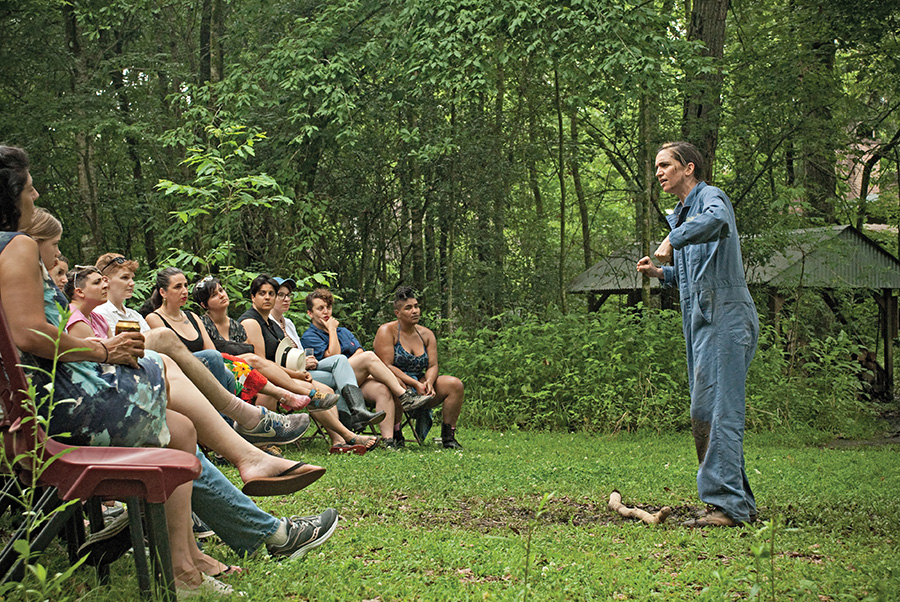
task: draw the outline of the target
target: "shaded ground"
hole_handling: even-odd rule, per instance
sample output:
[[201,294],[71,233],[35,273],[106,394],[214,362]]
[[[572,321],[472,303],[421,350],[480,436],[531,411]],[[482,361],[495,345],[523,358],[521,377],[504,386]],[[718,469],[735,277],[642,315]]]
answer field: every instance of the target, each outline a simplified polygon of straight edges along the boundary
[[859,440],[855,439],[845,439],[839,438],[824,445],[825,448],[836,449],[877,446],[892,445],[900,445],[900,411],[896,410],[889,410],[882,413],[881,418],[887,423],[887,428],[878,436],[868,439]]

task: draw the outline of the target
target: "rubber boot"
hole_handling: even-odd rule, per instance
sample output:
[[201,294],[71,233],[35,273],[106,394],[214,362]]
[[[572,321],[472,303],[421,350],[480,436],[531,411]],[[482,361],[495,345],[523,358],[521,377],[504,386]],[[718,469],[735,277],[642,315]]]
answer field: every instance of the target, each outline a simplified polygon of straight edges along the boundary
[[463,448],[455,438],[456,428],[446,423],[442,423],[442,432],[441,434],[443,447],[449,449],[457,449],[462,450]]
[[372,412],[368,411],[366,407],[364,398],[359,387],[352,385],[346,385],[341,389],[341,393],[350,410],[351,415],[350,420],[350,424],[346,425],[348,429],[355,432],[362,430],[365,426],[379,424],[385,417],[385,411]]

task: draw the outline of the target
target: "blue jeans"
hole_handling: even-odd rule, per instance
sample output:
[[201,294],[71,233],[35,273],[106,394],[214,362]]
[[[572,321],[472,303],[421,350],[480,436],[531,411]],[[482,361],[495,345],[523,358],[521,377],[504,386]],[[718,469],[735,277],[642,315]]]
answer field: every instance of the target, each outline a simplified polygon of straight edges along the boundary
[[251,554],[276,532],[281,521],[257,507],[253,501],[234,486],[198,449],[196,456],[200,459],[202,471],[201,476],[194,481],[191,502],[193,511],[230,547],[239,555]]
[[[333,388],[338,394],[347,385],[358,386],[353,368],[350,366],[348,358],[342,354],[337,354],[322,359],[315,370],[309,370],[313,379],[326,385]],[[338,410],[349,414],[349,408],[345,400],[341,397],[337,405]]]
[[230,370],[225,367],[221,353],[215,350],[201,350],[192,354],[201,361],[206,366],[221,385],[233,395],[236,391],[236,383],[234,375]]

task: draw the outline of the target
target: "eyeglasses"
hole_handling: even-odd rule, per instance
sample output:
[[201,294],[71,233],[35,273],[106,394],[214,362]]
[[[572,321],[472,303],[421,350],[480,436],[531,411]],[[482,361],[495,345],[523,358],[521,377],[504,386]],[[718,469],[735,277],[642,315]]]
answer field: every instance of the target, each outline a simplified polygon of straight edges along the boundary
[[121,256],[110,259],[104,266],[104,267],[99,270],[102,273],[106,271],[112,264],[124,265],[128,260],[124,256]]
[[290,293],[284,293],[280,292],[276,294],[276,298],[281,299],[285,299],[292,300],[292,294]]

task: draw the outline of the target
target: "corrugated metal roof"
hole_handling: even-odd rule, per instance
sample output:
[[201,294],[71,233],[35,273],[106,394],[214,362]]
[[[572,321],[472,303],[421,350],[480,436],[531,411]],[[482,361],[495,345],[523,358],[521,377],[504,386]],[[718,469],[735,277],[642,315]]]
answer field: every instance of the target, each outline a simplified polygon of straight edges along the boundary
[[[791,231],[788,235],[791,242],[788,247],[773,254],[764,265],[752,266],[747,271],[747,283],[783,287],[796,287],[802,282],[802,286],[828,288],[900,289],[900,261],[853,227],[847,225]],[[625,293],[641,288],[641,277],[634,267],[641,256],[640,245],[636,243],[614,253],[577,277],[568,287],[568,291],[574,293],[604,292],[609,293]],[[658,280],[651,277],[651,288],[659,288]],[[752,245],[753,241],[745,240],[744,245]]]

